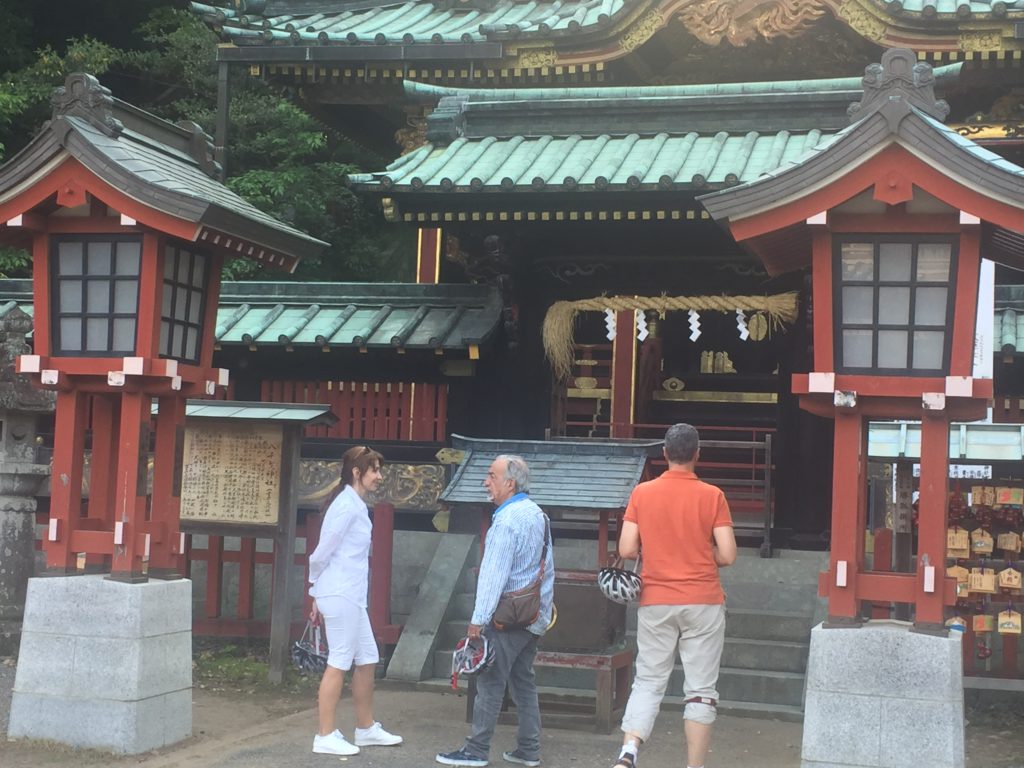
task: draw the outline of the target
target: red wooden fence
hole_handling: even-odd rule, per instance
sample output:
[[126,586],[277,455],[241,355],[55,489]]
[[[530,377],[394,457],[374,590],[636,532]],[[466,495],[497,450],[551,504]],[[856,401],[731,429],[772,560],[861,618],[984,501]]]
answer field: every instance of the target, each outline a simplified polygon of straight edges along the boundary
[[327,404],[340,420],[332,426],[316,426],[307,428],[304,434],[308,437],[349,439],[373,441],[404,441],[445,442],[446,436],[447,384],[390,382],[264,380],[261,386],[261,401],[268,402]]

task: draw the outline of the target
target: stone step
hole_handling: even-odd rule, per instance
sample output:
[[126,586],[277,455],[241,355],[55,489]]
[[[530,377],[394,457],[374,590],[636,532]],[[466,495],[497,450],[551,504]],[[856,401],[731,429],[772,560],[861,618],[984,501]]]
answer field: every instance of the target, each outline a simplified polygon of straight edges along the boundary
[[[801,707],[803,698],[804,675],[798,672],[770,671],[723,667],[720,672],[718,688],[721,698],[735,701]],[[590,670],[544,667],[538,667],[536,671],[537,685],[584,691],[594,691],[597,676]],[[450,676],[452,649],[435,651],[433,668],[435,677],[444,678]],[[672,673],[667,688],[667,695],[683,696],[684,692],[682,670],[677,667]]]
[[[809,648],[809,643],[726,637],[721,666],[749,670],[776,671],[802,673],[806,671]],[[631,634],[627,636],[626,645],[636,654],[635,635]],[[681,666],[678,662],[674,667],[681,671]]]
[[730,606],[727,611],[726,630],[727,637],[758,639],[809,643],[813,620],[811,616],[802,612],[792,612],[734,608]]
[[[719,702],[718,712],[734,716],[772,719],[789,722],[800,722],[804,719],[801,707],[758,702],[736,701],[724,699]],[[592,706],[596,696],[592,690],[587,690],[549,686],[538,686],[542,709],[556,708],[561,704],[573,706],[586,705]],[[416,685],[417,689],[441,693],[453,693],[450,678],[446,676],[421,681]],[[668,695],[663,700],[662,710],[682,712],[683,707],[683,697]],[[464,677],[459,679],[457,688],[459,695],[465,695],[469,684]]]

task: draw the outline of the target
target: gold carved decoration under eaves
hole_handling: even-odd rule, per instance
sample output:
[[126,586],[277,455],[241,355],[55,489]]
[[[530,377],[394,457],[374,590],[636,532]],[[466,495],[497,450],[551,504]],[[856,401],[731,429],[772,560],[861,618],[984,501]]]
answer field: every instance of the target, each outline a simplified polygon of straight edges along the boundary
[[652,10],[633,23],[620,37],[618,41],[620,49],[624,52],[630,52],[637,49],[646,42],[665,25],[665,19],[659,11]]
[[743,46],[760,37],[767,40],[779,37],[791,37],[799,34],[825,15],[825,0],[697,0],[685,3],[676,10],[676,15],[690,33],[706,44],[717,45],[724,39],[735,46]]
[[860,0],[845,0],[838,8],[837,15],[842,20],[852,29],[866,39],[879,42],[883,39],[888,29],[886,22],[880,18]]
[[556,63],[557,55],[554,46],[544,46],[519,49],[516,66],[525,69],[531,69],[554,66]]
[[[382,469],[383,480],[378,491],[370,495],[366,501],[371,506],[375,503],[390,503],[400,509],[427,511],[439,510],[438,498],[447,483],[445,467],[439,464],[385,463]],[[340,481],[341,461],[303,459],[300,463],[299,504],[306,507],[319,507],[333,495]]]
[[395,141],[401,148],[401,155],[408,154],[426,143],[427,121],[425,114],[406,114],[406,126],[396,131],[394,135]]
[[1003,48],[1003,35],[999,29],[990,29],[986,30],[970,30],[959,33],[959,46],[961,51],[974,52],[995,51]]

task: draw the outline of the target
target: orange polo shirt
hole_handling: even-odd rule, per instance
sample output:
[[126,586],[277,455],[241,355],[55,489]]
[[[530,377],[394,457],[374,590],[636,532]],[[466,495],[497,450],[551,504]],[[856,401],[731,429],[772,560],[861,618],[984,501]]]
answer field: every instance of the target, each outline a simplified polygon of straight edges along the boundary
[[731,514],[723,492],[717,487],[699,480],[691,471],[668,470],[656,479],[642,483],[634,489],[623,519],[638,524],[641,543],[643,585],[640,598],[640,605],[658,605],[721,604],[725,600],[712,550],[714,527],[732,526]]

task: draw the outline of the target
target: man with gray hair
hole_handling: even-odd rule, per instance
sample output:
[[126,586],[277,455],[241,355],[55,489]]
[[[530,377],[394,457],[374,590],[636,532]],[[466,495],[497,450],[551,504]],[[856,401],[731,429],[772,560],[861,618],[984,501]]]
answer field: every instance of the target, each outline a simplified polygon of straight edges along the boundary
[[636,674],[622,722],[623,744],[614,768],[636,768],[639,745],[649,739],[677,654],[683,666],[685,703],[684,716],[688,768],[703,768],[709,745],[718,700],[717,682],[725,632],[725,598],[717,569],[733,564],[737,553],[729,507],[721,489],[699,480],[693,470],[699,457],[699,435],[690,424],[674,424],[666,433],[663,452],[669,468],[658,478],[638,485],[633,491],[624,516],[618,546],[619,557],[635,560],[642,553],[642,584],[638,614]]
[[[474,611],[467,633],[470,638],[486,637],[494,652],[494,660],[477,676],[471,735],[460,749],[436,755],[437,763],[456,766],[487,766],[491,740],[496,726],[507,685],[515,702],[518,719],[517,747],[502,754],[505,761],[527,766],[539,766],[541,722],[533,665],[539,639],[551,622],[554,580],[554,564],[549,522],[540,507],[529,498],[529,467],[522,457],[502,454],[493,461],[483,482],[489,501],[496,506],[485,541],[484,554],[479,571]],[[520,628],[499,628],[492,620],[502,594],[524,589],[535,583],[540,576],[540,611],[531,625]]]

